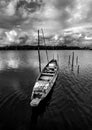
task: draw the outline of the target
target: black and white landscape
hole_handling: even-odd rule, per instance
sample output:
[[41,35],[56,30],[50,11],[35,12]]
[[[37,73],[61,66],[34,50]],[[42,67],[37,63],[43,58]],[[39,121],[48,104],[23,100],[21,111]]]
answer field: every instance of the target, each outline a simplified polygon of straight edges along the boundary
[[[34,129],[43,130],[92,130],[92,51],[91,53],[92,47],[92,0],[28,0],[0,0],[0,130],[36,130]],[[31,107],[30,104],[32,91],[35,83],[39,74],[39,62],[41,70],[45,67],[48,62],[47,59],[47,54],[49,62],[53,58],[58,61],[59,70],[58,71],[58,77],[53,87],[47,97],[36,107]],[[40,56],[40,62],[38,61]]]

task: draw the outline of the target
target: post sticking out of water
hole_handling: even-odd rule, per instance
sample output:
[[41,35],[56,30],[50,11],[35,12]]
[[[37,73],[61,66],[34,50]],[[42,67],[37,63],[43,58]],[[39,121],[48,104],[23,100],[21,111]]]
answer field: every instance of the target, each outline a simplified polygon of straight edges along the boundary
[[78,65],[78,55],[76,58],[76,65]]
[[59,66],[59,55],[57,53],[57,58],[58,64]]
[[74,51],[72,54],[72,72],[74,69]]
[[39,72],[41,72],[41,63],[40,52],[40,48],[39,47],[40,43],[39,34],[39,29],[38,31],[38,53],[39,65]]
[[54,58],[54,53],[53,55],[53,60]]
[[78,75],[79,73],[80,66],[78,64],[77,73]]
[[68,65],[70,65],[71,56],[69,55]]

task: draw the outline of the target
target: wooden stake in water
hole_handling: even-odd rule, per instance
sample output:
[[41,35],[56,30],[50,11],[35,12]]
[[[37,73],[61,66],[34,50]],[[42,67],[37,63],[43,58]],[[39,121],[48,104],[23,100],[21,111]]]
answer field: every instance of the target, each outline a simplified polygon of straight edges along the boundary
[[79,74],[80,66],[78,64],[77,73],[78,74]]
[[40,43],[39,34],[39,29],[38,31],[38,53],[39,65],[39,72],[41,72],[41,63],[40,52],[40,48],[39,47]]
[[54,58],[54,53],[53,55],[53,60]]
[[74,69],[74,51],[72,54],[72,72]]
[[76,65],[78,65],[78,55],[76,58]]
[[57,60],[59,66],[59,55],[57,53]]
[[71,56],[69,55],[68,65],[70,65]]

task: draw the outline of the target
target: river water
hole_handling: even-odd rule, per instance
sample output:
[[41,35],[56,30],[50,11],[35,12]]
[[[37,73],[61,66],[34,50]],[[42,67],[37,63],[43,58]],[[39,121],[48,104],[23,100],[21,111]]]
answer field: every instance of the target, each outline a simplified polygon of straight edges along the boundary
[[[92,51],[75,51],[64,50],[62,51],[48,51],[49,59],[49,60],[53,58],[57,58],[59,66],[59,72],[57,80],[53,88],[49,94],[43,102],[36,108],[34,108],[30,107],[30,99],[33,86],[39,73],[38,55],[37,51],[1,51],[0,54],[0,130],[28,130],[32,129],[51,130],[56,130],[79,129],[87,129],[91,130],[92,126]],[[41,51],[41,61],[42,69],[46,64],[47,62],[46,55],[45,51]],[[74,55],[74,61],[72,61],[73,53]]]

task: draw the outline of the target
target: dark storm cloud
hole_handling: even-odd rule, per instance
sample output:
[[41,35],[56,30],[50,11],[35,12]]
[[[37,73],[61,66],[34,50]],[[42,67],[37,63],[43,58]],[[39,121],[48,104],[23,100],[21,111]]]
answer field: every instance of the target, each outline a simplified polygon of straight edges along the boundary
[[0,28],[13,29],[11,28],[22,22],[22,19],[18,18],[20,17],[14,16],[6,16],[0,15]]
[[[29,17],[29,13],[30,14],[34,13],[38,7],[38,5],[36,4],[33,5],[33,4],[28,5],[26,1],[26,4],[25,2],[23,3],[19,3],[19,0],[14,0],[8,1],[7,5],[5,0],[4,1],[2,0],[3,3],[0,3],[0,28],[9,28],[9,29],[18,24],[23,24],[23,22],[27,21]],[[24,8],[24,3],[26,7],[27,5],[28,7],[29,8]],[[30,13],[29,12],[29,11],[25,9],[30,9]]]
[[75,6],[75,0],[58,0],[54,1],[54,4],[57,9],[63,9],[67,7],[68,6],[72,8]]
[[[34,28],[36,23],[36,28],[38,23],[38,27],[42,22],[42,24],[44,27],[43,23],[48,22],[48,24],[52,22],[52,26],[54,24],[54,27],[57,28],[61,25],[61,28],[64,28],[66,26],[66,22],[69,17],[69,15],[66,10],[66,7],[73,7],[74,3],[72,0],[53,0],[47,1],[49,0],[45,1],[45,5],[46,4],[40,12],[38,9],[38,13],[35,13],[35,11],[33,16],[30,15],[29,19],[29,23],[27,23],[33,25],[29,27],[31,27],[34,26]],[[22,23],[28,21],[28,17],[24,18],[20,17],[22,16],[18,14],[21,12],[17,12],[17,15],[16,12],[16,8],[17,0],[13,0],[12,2],[11,0],[7,7],[6,7],[2,10],[4,10],[4,16],[2,11],[0,14],[0,28],[11,28],[16,25],[19,24],[24,24]],[[48,25],[48,29],[49,27],[51,25]],[[55,27],[56,24],[57,27]],[[44,12],[41,12],[42,11]]]
[[[87,24],[92,22],[92,7],[92,0],[86,0],[88,1],[82,0],[43,0],[44,4],[38,9],[34,10],[28,16],[24,10],[23,14],[21,9],[17,11],[16,10],[16,6],[17,0],[14,0],[9,3],[11,4],[8,4],[7,8],[3,9],[3,12],[5,13],[0,12],[0,27],[3,28],[11,28],[16,25],[18,24],[22,25],[20,26],[26,30],[37,30],[37,28],[44,28],[47,32],[49,34],[55,32],[57,33],[58,32],[62,31],[63,29],[82,24]],[[32,4],[30,7],[33,9]],[[38,6],[33,6],[36,8]]]
[[58,20],[61,24],[61,27],[64,28],[75,26],[77,25],[77,26],[79,25],[80,27],[80,24],[88,24],[92,22],[92,0],[86,0],[88,1],[82,0],[52,0],[53,5],[55,6],[56,10],[58,10],[58,17],[59,15]]
[[[46,0],[45,4],[46,2],[46,4],[43,11],[43,18],[42,16],[41,18],[39,14],[39,20],[40,19],[46,23],[48,21],[48,27],[49,25],[53,27],[54,31],[55,29],[58,30],[58,29],[61,30],[68,27],[70,23],[68,24],[67,20],[70,19],[71,15],[70,12],[67,11],[67,8],[71,9],[71,10],[75,8],[75,6],[76,0]],[[50,23],[52,22],[52,24],[49,24]],[[43,27],[45,27],[44,25]],[[51,27],[50,28],[51,30]]]

